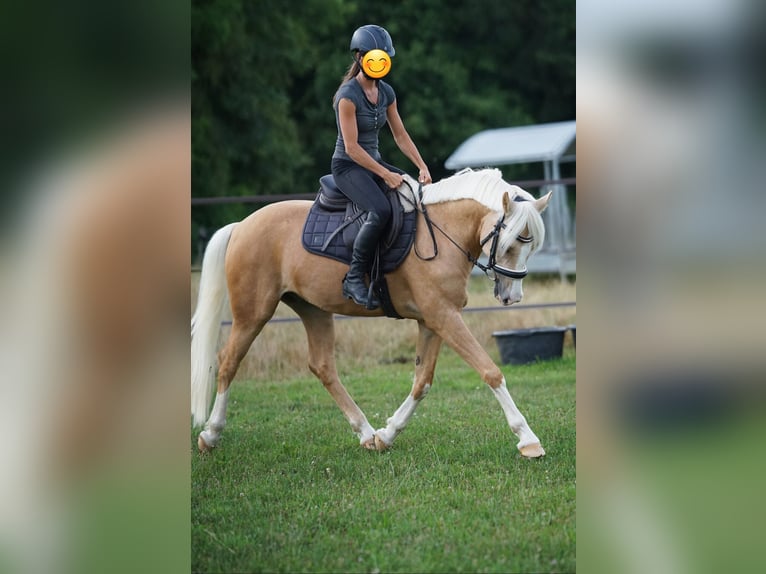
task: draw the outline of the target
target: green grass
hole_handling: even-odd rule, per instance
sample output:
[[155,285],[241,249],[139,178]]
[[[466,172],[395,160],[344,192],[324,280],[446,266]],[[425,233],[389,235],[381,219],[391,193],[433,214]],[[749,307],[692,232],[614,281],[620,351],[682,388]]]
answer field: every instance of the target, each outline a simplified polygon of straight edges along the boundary
[[[515,447],[516,441],[491,391],[450,349],[443,350],[432,389],[390,451],[382,453],[363,451],[335,403],[317,380],[310,376],[279,382],[236,382],[232,388],[227,427],[219,447],[209,455],[192,455],[192,567],[195,572],[570,572],[575,571],[575,356],[569,349],[561,360],[525,366],[502,366],[512,395],[548,451],[542,460],[522,460]],[[372,365],[366,372],[341,373],[342,380],[375,428],[380,428],[408,394],[414,369],[411,364]]]

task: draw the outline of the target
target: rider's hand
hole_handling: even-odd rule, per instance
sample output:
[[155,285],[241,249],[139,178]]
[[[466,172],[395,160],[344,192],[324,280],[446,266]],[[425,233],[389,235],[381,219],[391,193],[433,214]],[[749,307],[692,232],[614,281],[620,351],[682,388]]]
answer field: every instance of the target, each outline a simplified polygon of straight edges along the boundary
[[422,184],[428,184],[432,183],[432,179],[429,171],[427,167],[425,167],[419,170],[418,181]]
[[397,189],[403,182],[403,178],[401,174],[391,171],[390,171],[382,178],[387,186],[392,189]]

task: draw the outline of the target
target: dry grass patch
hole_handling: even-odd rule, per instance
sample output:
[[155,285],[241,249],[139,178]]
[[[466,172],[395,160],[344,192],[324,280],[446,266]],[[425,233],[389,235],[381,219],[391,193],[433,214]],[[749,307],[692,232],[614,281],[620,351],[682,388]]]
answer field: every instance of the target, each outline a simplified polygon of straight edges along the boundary
[[[336,355],[340,373],[366,368],[372,364],[408,362],[414,357],[418,326],[414,321],[383,318],[349,319],[338,317],[336,321]],[[492,282],[482,276],[470,278],[468,286],[468,307],[494,307],[494,311],[464,312],[464,320],[483,347],[498,361],[500,357],[491,333],[501,330],[557,325],[567,325],[576,322],[576,307],[525,309],[515,306],[504,308],[494,299]],[[307,374],[307,344],[304,330],[300,322],[268,323],[252,346],[239,369],[236,380],[258,379],[282,380]],[[557,279],[542,280],[526,279],[524,304],[576,301],[576,285],[572,282],[562,282]],[[193,271],[191,280],[192,312],[196,303],[199,273]],[[295,313],[284,304],[280,304],[275,314],[279,318],[296,317]],[[222,328],[220,345],[229,334],[229,326]],[[573,344],[568,336],[565,341],[567,348]]]

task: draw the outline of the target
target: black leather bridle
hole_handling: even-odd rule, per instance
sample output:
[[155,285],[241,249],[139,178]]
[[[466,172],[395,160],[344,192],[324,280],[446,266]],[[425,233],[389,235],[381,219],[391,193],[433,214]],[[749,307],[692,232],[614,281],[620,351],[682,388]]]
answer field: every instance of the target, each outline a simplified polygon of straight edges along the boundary
[[[491,240],[490,250],[487,265],[483,265],[478,259],[474,259],[469,253],[467,255],[469,260],[486,274],[489,275],[489,270],[498,275],[519,280],[527,276],[528,272],[526,266],[519,270],[507,268],[497,264],[496,259],[497,247],[501,229],[506,228],[504,213],[498,220],[493,229],[485,238],[481,240],[480,245],[483,248],[486,243]],[[522,243],[528,243],[532,242],[532,237],[519,235],[516,239]]]

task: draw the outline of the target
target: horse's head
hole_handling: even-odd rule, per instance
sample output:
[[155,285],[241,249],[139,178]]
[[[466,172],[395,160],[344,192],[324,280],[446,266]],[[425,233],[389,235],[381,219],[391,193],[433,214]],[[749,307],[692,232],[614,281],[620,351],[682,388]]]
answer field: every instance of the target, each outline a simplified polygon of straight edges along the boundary
[[518,190],[512,199],[508,191],[503,192],[502,205],[503,213],[493,212],[487,215],[482,223],[482,250],[488,258],[487,273],[495,282],[495,297],[505,306],[522,301],[523,296],[522,281],[527,273],[527,259],[542,246],[545,234],[541,213],[547,207],[552,191],[538,199],[518,188]]

